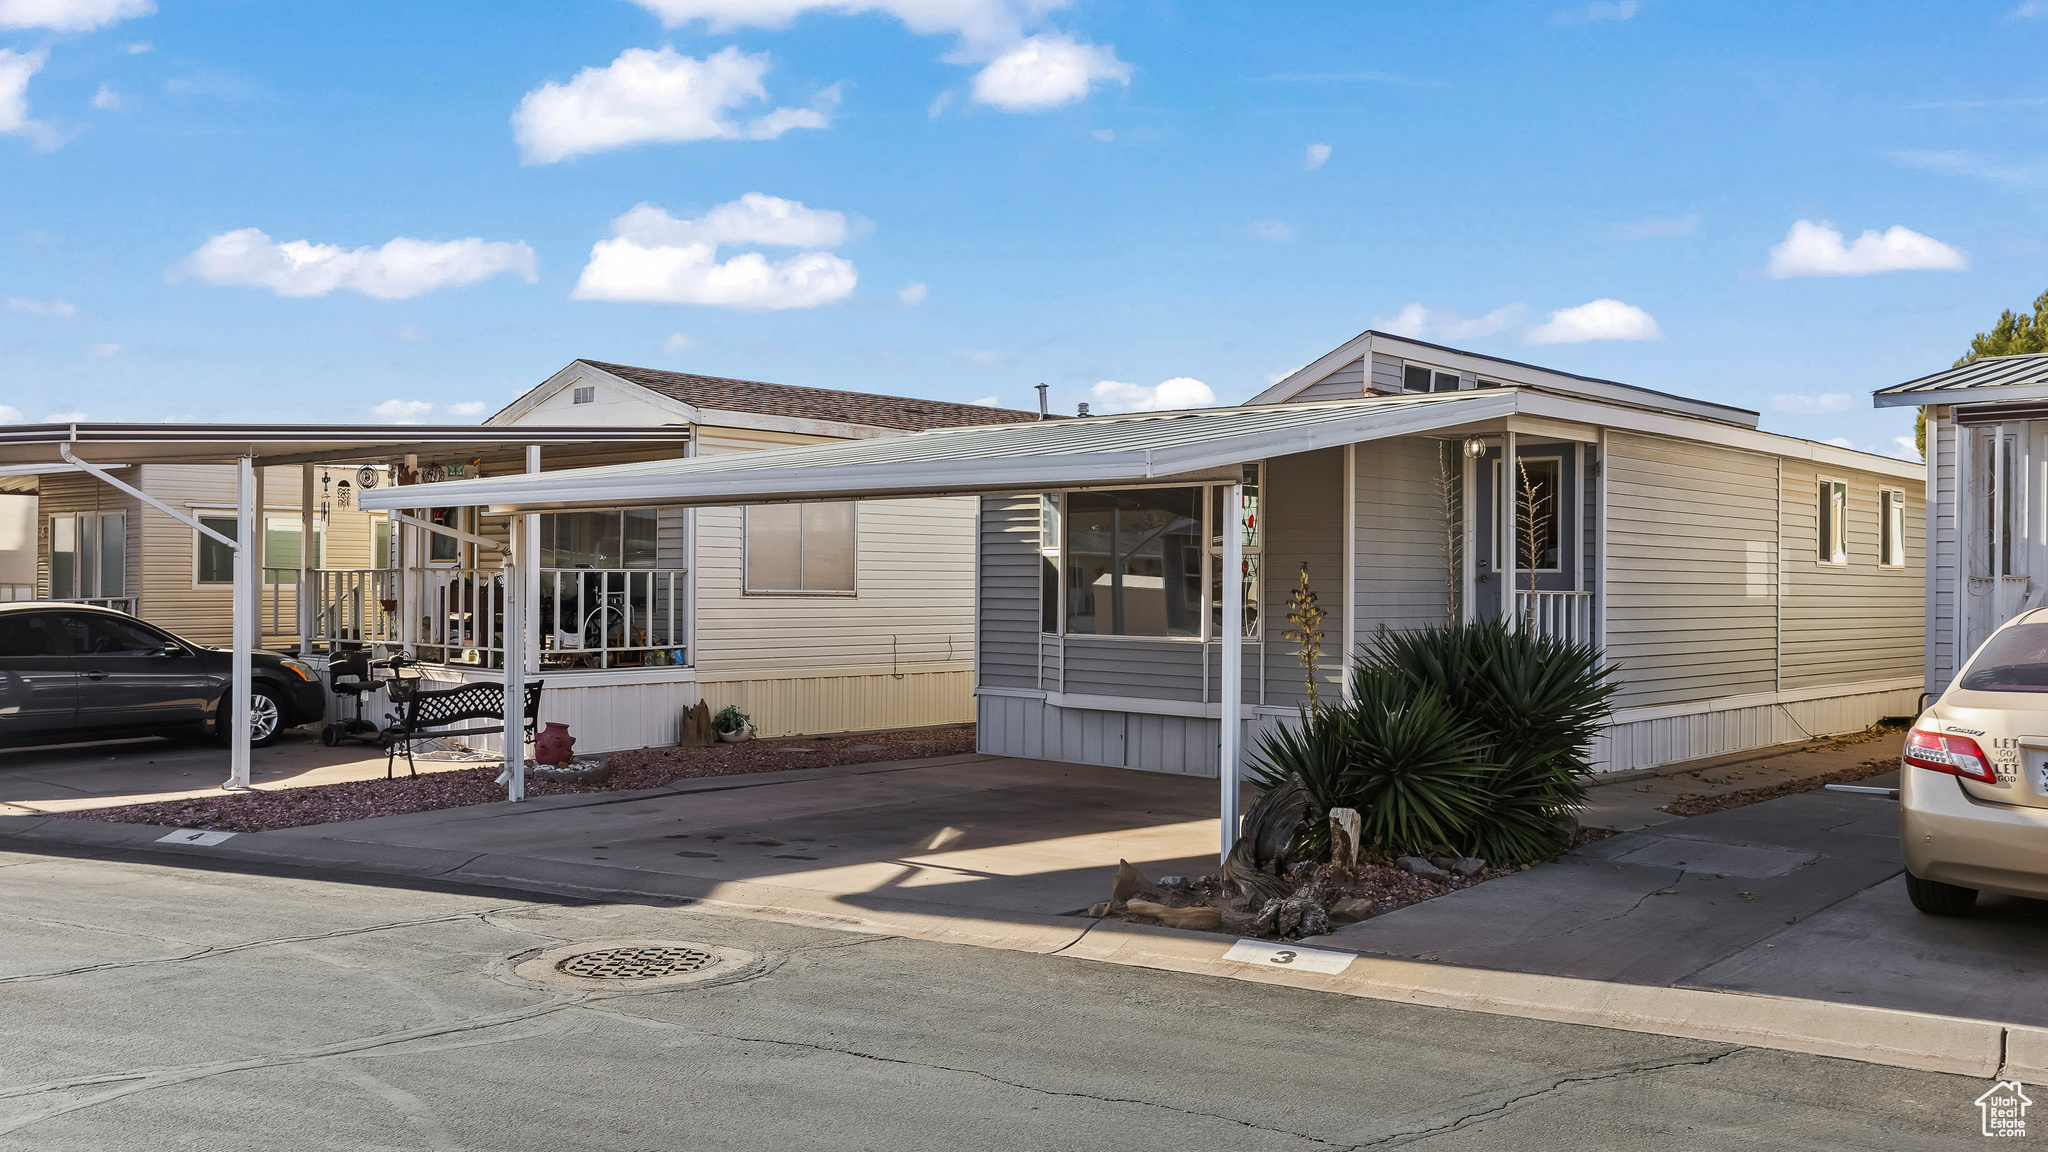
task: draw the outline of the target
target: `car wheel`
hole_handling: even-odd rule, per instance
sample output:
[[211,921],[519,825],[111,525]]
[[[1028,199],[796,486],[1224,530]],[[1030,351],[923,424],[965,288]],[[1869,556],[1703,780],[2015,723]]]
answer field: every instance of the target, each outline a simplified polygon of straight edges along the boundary
[[1906,877],[1907,891],[1912,904],[1921,913],[1938,916],[1966,916],[1974,909],[1979,893],[1976,889],[1922,879],[1907,872]]
[[[251,720],[250,743],[251,748],[263,747],[275,742],[284,728],[285,711],[281,695],[271,687],[259,683],[252,685],[250,703]],[[224,743],[230,743],[232,715],[228,699],[224,696],[217,707],[216,736]]]

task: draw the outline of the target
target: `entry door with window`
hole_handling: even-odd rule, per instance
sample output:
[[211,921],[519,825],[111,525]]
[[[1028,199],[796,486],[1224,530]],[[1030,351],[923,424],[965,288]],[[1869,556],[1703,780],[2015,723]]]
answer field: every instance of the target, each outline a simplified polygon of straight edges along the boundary
[[59,641],[55,621],[49,614],[29,612],[0,612],[0,744],[29,743],[44,735],[54,736],[74,727],[78,705],[78,676],[73,661]]
[[212,684],[197,655],[175,639],[137,620],[101,613],[77,612],[55,614],[64,638],[68,643],[78,675],[79,700],[78,720],[81,727],[154,731],[198,724],[204,721]]
[[1516,572],[1515,588],[1520,591],[1577,592],[1582,558],[1574,555],[1581,510],[1572,494],[1578,491],[1576,453],[1573,444],[1519,444],[1513,488],[1516,524],[1512,551],[1502,555],[1497,507],[1502,489],[1502,453],[1497,447],[1475,462],[1470,500],[1472,521],[1469,551],[1474,575],[1474,613],[1480,619],[1497,619],[1501,613],[1505,571],[1511,560]]

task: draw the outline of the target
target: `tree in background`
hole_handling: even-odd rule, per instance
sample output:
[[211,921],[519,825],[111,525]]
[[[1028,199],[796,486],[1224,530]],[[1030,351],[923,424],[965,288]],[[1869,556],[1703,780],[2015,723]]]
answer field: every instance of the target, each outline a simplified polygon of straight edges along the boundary
[[[1968,353],[1952,365],[1958,367],[1984,357],[2048,352],[2048,291],[2034,300],[2032,314],[2016,314],[2010,310],[2003,311],[1998,321],[1989,332],[1979,333],[1972,339]],[[1924,460],[1926,455],[1925,432],[1925,408],[1921,407],[1916,418],[1915,442]]]

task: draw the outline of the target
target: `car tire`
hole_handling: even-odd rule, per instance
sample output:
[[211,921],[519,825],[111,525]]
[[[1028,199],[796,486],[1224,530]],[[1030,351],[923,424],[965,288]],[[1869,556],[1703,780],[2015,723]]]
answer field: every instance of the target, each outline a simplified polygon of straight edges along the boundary
[[1917,910],[1927,915],[1954,917],[1968,915],[1973,911],[1980,893],[1976,889],[1923,879],[1908,872],[1905,877],[1909,899]]
[[[282,695],[275,689],[260,682],[251,686],[252,710],[257,725],[251,730],[251,748],[265,747],[275,742],[286,727],[286,709]],[[232,710],[227,696],[223,696],[216,709],[215,736],[224,744],[231,743]]]

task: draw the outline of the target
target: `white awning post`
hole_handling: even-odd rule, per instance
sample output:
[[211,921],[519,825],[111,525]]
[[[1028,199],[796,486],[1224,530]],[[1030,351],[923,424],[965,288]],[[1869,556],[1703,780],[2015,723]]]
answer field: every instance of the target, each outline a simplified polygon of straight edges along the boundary
[[1503,574],[1502,601],[1504,617],[1508,631],[1519,631],[1517,596],[1517,571],[1516,542],[1519,486],[1517,473],[1518,455],[1516,432],[1510,430],[1504,433],[1502,457],[1502,482],[1499,487],[1498,502],[1502,509],[1496,519],[1502,530],[1499,551],[1501,560],[1496,566]]
[[297,628],[300,637],[299,652],[301,656],[310,656],[312,652],[314,625],[318,600],[314,592],[314,571],[319,565],[319,559],[315,554],[316,527],[315,514],[316,492],[315,465],[308,463],[301,466],[301,556],[299,585],[295,598]]
[[1221,640],[1219,761],[1221,857],[1227,857],[1239,833],[1241,716],[1243,695],[1243,487],[1241,481],[1225,487],[1225,523],[1218,527],[1222,533],[1221,614]]
[[[415,583],[418,571],[425,566],[427,544],[422,534],[412,529],[394,512],[387,515],[391,531],[399,542],[399,562],[396,575],[399,618],[398,646],[408,658],[416,655],[417,606],[415,602]],[[416,454],[406,454],[402,459],[402,472],[413,474],[417,483],[418,458]],[[392,479],[395,488],[397,477],[395,473]]]
[[[520,544],[519,559],[523,571],[522,592],[523,597],[522,618],[527,639],[525,649],[525,667],[537,670],[540,666],[540,648],[539,603],[541,591],[540,552],[540,515],[528,514],[523,517],[524,529]],[[541,472],[541,445],[527,445],[525,467],[527,473]]]
[[252,694],[251,651],[259,641],[260,587],[256,577],[256,479],[253,458],[244,456],[237,463],[237,543],[233,556],[233,627],[230,688],[221,710],[230,726],[231,773],[223,788],[246,789],[251,787],[250,704]]
[[519,802],[524,800],[526,758],[524,734],[525,606],[523,565],[516,562],[521,553],[525,517],[513,516],[508,524],[509,544],[503,554],[501,602],[504,634],[501,641],[504,677],[504,771],[500,779],[507,785],[507,801]]

